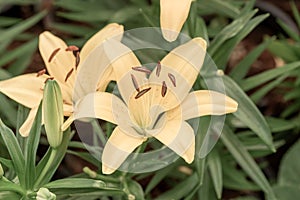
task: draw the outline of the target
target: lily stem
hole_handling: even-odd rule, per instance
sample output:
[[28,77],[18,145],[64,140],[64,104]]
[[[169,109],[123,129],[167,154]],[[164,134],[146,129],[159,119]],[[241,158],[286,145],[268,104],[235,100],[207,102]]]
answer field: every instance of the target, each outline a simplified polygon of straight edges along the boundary
[[55,160],[57,153],[58,152],[56,148],[55,150],[54,147],[51,151],[51,153],[47,162],[45,166],[41,172],[38,178],[35,183],[34,188],[38,188],[39,187],[41,183],[44,179],[48,171],[51,169],[53,161]]

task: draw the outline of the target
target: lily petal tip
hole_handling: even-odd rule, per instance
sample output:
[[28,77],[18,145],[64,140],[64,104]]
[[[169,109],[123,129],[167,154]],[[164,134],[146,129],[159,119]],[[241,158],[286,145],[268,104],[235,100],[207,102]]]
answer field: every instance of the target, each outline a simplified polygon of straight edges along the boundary
[[102,164],[102,172],[103,174],[107,174],[108,175],[113,173],[116,169],[111,168],[104,164]]
[[176,40],[179,34],[178,32],[171,30],[166,29],[162,29],[162,33],[164,38],[169,42],[172,42]]

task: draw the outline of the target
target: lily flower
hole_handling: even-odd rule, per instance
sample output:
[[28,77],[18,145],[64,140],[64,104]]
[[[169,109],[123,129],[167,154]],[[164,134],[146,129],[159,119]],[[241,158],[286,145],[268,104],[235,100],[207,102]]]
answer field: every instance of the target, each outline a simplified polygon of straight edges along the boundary
[[[39,37],[39,47],[40,53],[44,61],[46,68],[37,73],[33,73],[22,75],[6,80],[0,82],[0,91],[17,102],[31,109],[29,114],[26,120],[19,130],[20,134],[25,137],[28,136],[29,132],[34,120],[38,107],[43,96],[43,90],[45,82],[48,78],[54,78],[58,83],[62,91],[64,116],[70,116],[73,111],[73,90],[77,73],[81,68],[81,64],[90,54],[95,48],[98,45],[108,38],[115,36],[121,41],[123,30],[123,26],[116,24],[109,24],[88,40],[79,53],[79,49],[75,46],[68,46],[64,41],[47,31],[43,32]],[[93,90],[97,90],[101,91],[105,89],[108,83],[99,81],[98,87]],[[104,71],[111,71],[108,66]],[[98,66],[97,63],[93,63],[95,68]],[[45,75],[47,69],[49,75]]]
[[166,40],[170,42],[174,41],[177,38],[180,31],[188,16],[192,0],[160,0],[160,23],[163,35]]
[[237,102],[225,95],[214,91],[202,90],[190,92],[199,72],[204,60],[206,48],[206,42],[201,38],[196,38],[171,51],[152,71],[141,65],[138,59],[130,49],[118,41],[114,40],[107,41],[103,44],[107,54],[111,61],[118,88],[121,98],[113,94],[105,92],[100,92],[90,93],[78,101],[75,106],[75,110],[71,117],[65,122],[63,129],[67,128],[73,120],[83,118],[94,117],[111,122],[117,125],[108,140],[104,148],[102,156],[102,172],[105,174],[110,174],[117,170],[130,154],[139,146],[149,138],[154,137],[172,150],[184,159],[187,163],[191,163],[194,159],[195,149],[195,134],[193,128],[185,121],[189,119],[206,115],[221,115],[237,111]]

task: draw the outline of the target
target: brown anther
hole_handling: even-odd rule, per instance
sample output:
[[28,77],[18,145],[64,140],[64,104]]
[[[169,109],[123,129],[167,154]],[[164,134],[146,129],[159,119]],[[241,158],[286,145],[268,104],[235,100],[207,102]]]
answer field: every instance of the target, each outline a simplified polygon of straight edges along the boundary
[[159,77],[161,70],[161,64],[159,60],[156,68],[156,76]]
[[46,69],[41,69],[43,70],[38,71],[36,77],[38,77],[44,75],[46,73]]
[[176,87],[176,79],[174,75],[170,73],[168,73],[168,76],[174,87]]
[[79,48],[77,46],[73,45],[69,46],[64,50],[67,51],[79,51]]
[[43,82],[45,83],[50,80],[54,80],[54,77],[49,77]]
[[162,86],[161,93],[162,97],[166,97],[165,96],[167,92],[167,86],[165,82],[165,81],[162,82]]
[[141,92],[140,91],[137,80],[136,79],[134,75],[132,74],[131,73],[131,78],[134,86],[137,92]]
[[58,52],[59,52],[60,48],[58,48],[54,50],[50,56],[48,60],[49,64]]
[[150,70],[147,68],[143,66],[139,66],[135,67],[132,67],[133,70],[141,72],[148,74],[151,74],[151,70]]
[[135,95],[135,99],[138,99],[139,98],[146,93],[152,88],[150,87],[145,89],[144,89],[138,92],[136,96]]
[[67,74],[65,80],[66,83],[67,81],[73,72],[74,70],[74,68],[72,68]]
[[77,50],[76,57],[75,66],[76,70],[80,62],[80,54]]

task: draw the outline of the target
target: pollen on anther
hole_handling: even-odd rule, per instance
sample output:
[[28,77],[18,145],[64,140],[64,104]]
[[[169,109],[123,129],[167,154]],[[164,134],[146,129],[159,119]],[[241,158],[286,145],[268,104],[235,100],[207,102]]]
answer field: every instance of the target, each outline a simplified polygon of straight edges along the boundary
[[135,99],[138,99],[139,98],[148,92],[151,88],[151,87],[144,89],[138,92],[136,96],[135,95]]
[[161,65],[160,61],[158,61],[156,69],[156,76],[159,77],[160,75],[161,69]]
[[165,81],[162,82],[162,86],[161,93],[162,97],[166,97],[165,96],[167,92],[167,86]]
[[73,72],[74,70],[74,68],[72,68],[67,74],[65,80],[66,83],[67,81]]
[[137,92],[141,92],[140,91],[137,80],[136,79],[134,75],[132,74],[131,73],[131,78],[134,86]]
[[38,71],[36,77],[38,77],[44,75],[46,73],[46,69],[41,69],[43,70]]
[[60,48],[58,48],[54,50],[50,56],[48,60],[49,64],[50,63],[58,52],[59,52]]
[[170,73],[168,73],[168,76],[174,87],[176,87],[176,79],[174,75]]

